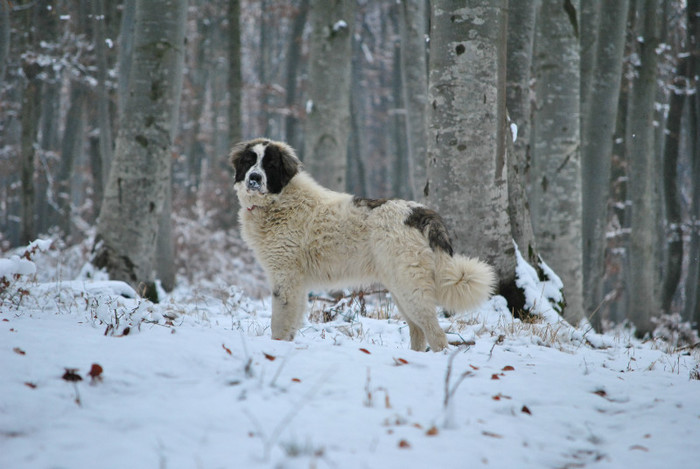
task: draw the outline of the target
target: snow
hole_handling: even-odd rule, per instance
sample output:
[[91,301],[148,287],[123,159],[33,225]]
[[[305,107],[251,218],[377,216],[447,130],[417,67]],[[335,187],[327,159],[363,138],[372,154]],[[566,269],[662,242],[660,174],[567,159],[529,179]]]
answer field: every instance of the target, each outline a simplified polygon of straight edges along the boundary
[[[0,468],[89,467],[116,468],[131,467],[282,468],[507,467],[530,468],[555,467],[617,468],[622,467],[695,467],[700,453],[700,386],[697,349],[675,347],[656,339],[639,342],[624,328],[602,335],[570,326],[551,308],[543,310],[541,322],[522,322],[512,318],[502,297],[494,297],[478,311],[440,321],[453,345],[444,353],[420,353],[409,350],[408,331],[385,293],[366,297],[348,296],[336,305],[313,297],[309,319],[292,343],[270,340],[270,298],[252,299],[235,285],[217,296],[186,282],[157,305],[138,298],[129,286],[85,269],[73,279],[60,279],[63,271],[38,254],[31,260],[38,273],[27,270],[0,292]],[[531,298],[555,298],[561,282],[541,264],[545,281],[520,264],[518,273],[536,309],[547,302]],[[104,370],[94,379],[87,374],[96,363]],[[12,256],[9,260],[15,271],[20,262]],[[82,381],[65,380],[78,375]]]
[[341,19],[337,21],[333,24],[332,29],[335,33],[336,32],[340,31],[349,27],[346,21]]

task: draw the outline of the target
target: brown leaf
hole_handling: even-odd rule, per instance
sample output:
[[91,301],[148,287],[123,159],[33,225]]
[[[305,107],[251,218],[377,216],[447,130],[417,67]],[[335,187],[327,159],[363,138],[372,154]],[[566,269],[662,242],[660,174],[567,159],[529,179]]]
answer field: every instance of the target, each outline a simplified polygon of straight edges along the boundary
[[264,357],[268,360],[270,361],[274,361],[276,358],[276,356],[263,352]]
[[475,366],[470,364],[469,366],[474,370],[479,370],[479,367]]
[[225,350],[228,355],[232,355],[232,351],[228,348],[224,345],[226,344],[222,344],[222,348]]
[[482,433],[485,437],[486,436],[494,438],[503,438],[503,436],[502,435],[491,432],[486,431],[482,431]]
[[38,386],[34,383],[30,382],[25,382],[24,385],[32,389],[36,389],[37,387]]
[[602,397],[606,398],[607,396],[606,390],[600,389],[593,392],[593,393],[601,397]]
[[364,348],[360,348],[359,350],[364,353],[369,354],[371,354],[369,350],[368,352],[368,350]]
[[499,374],[492,374],[491,380],[492,378],[492,380],[496,380],[500,379],[498,375]]
[[294,382],[300,383],[302,381],[298,378],[292,378],[291,381]]
[[501,370],[504,371],[514,371],[514,367],[509,365],[507,366],[506,366]]
[[405,365],[409,363],[408,361],[402,358],[396,358],[394,357],[393,359],[395,363],[396,367],[397,366]]
[[411,446],[409,442],[407,440],[403,439],[401,441],[400,439],[398,446],[401,448],[410,448]]
[[26,352],[20,348],[18,347],[14,347],[13,350],[14,352],[20,355],[26,355]]
[[78,374],[77,373],[78,369],[69,368],[65,368],[65,372],[61,379],[63,379],[70,382],[75,382],[82,381],[82,377]]
[[431,428],[426,431],[426,435],[430,436],[434,436],[438,434],[438,430],[437,427],[433,426]]
[[92,380],[93,384],[94,383],[98,381],[102,381],[102,379],[103,367],[96,363],[93,363],[90,370],[88,374]]
[[522,413],[525,413],[529,415],[533,415],[532,414],[528,407],[524,405],[523,406],[521,410]]

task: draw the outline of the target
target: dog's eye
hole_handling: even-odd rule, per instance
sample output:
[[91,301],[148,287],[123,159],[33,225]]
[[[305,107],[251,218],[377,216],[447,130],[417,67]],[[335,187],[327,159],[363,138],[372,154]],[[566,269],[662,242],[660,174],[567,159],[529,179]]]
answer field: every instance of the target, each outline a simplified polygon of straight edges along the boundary
[[251,151],[246,151],[242,156],[240,162],[244,165],[248,166],[249,165],[251,166],[255,164],[257,160],[257,156]]

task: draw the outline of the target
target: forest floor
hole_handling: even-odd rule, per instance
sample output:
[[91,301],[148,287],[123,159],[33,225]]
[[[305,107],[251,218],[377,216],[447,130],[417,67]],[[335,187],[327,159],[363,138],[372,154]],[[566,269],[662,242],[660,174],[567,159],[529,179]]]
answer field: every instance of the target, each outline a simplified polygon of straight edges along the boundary
[[512,318],[500,297],[495,297],[477,311],[440,320],[453,345],[440,353],[410,351],[408,331],[386,294],[348,295],[339,301],[311,298],[309,318],[293,342],[270,341],[270,303],[264,292],[258,300],[249,291],[264,291],[258,271],[250,265],[236,264],[220,280],[204,283],[180,278],[179,287],[157,305],[137,298],[131,287],[80,268],[80,251],[40,243],[28,260],[4,253],[0,273],[11,281],[0,292],[0,465],[4,468],[364,468],[474,467],[501,468],[695,467],[700,459],[700,351],[659,339],[636,340],[629,329],[619,328],[602,335],[551,318],[524,322]]

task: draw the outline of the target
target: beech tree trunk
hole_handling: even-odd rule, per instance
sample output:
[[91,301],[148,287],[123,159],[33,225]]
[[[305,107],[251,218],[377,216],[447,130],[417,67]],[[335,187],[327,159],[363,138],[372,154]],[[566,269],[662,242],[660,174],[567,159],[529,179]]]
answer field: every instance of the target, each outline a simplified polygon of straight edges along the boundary
[[406,112],[407,143],[408,179],[411,193],[410,198],[417,200],[425,197],[423,191],[426,181],[426,116],[427,90],[426,27],[426,0],[405,0],[399,5],[401,17],[399,25],[401,38],[400,58],[401,80],[403,84],[403,101]]
[[535,264],[538,260],[536,245],[525,187],[528,180],[531,161],[531,146],[530,142],[532,109],[530,82],[535,33],[537,2],[531,1],[509,2],[507,52],[507,105],[510,121],[518,129],[510,136],[508,148],[508,176],[509,216],[513,238],[519,247],[525,259]]
[[346,191],[347,155],[348,140],[350,125],[350,90],[352,47],[351,43],[354,20],[354,0],[311,0],[309,19],[311,26],[309,57],[308,103],[305,129],[304,164],[313,176],[324,186],[334,190]]
[[613,136],[617,119],[621,80],[627,17],[629,7],[628,0],[602,1],[599,17],[598,36],[594,64],[594,72],[591,78],[590,93],[584,101],[582,121],[581,146],[582,191],[584,195],[582,202],[583,263],[584,301],[585,314],[600,332],[601,328],[601,316],[598,312],[604,299],[603,282],[605,267],[606,227],[610,189]]
[[690,64],[689,56],[679,59],[676,69],[677,75],[672,86],[668,114],[666,122],[666,133],[664,141],[663,160],[663,195],[665,210],[665,235],[664,239],[666,246],[661,294],[661,307],[663,312],[667,314],[672,313],[672,303],[680,281],[683,257],[683,241],[681,207],[677,169],[679,153],[682,115],[685,99],[687,92],[685,84],[691,82],[688,72],[688,68]]
[[428,152],[426,193],[430,204],[440,212],[449,227],[455,250],[466,255],[477,256],[493,265],[499,276],[499,293],[507,298],[511,307],[521,310],[523,298],[518,298],[514,282],[516,261],[508,209],[507,139],[505,92],[506,1],[488,2],[473,0],[436,0],[431,3],[431,29],[428,107]]
[[287,62],[285,96],[285,104],[289,112],[285,119],[284,131],[285,141],[294,148],[299,148],[299,138],[297,128],[299,118],[295,110],[300,110],[299,95],[297,91],[297,81],[299,77],[302,60],[302,42],[304,30],[307,21],[309,6],[309,0],[301,0],[298,10],[292,24],[286,56]]
[[655,183],[658,168],[655,166],[654,121],[657,67],[657,54],[659,23],[658,0],[637,0],[637,11],[642,17],[642,27],[638,41],[640,63],[632,83],[632,90],[630,96],[627,132],[628,194],[630,202],[630,233],[628,251],[627,285],[629,293],[628,316],[636,327],[636,334],[641,337],[653,331],[654,327],[651,318],[658,316],[660,309],[657,264],[657,240],[656,231],[658,212],[655,201],[658,196],[658,189]]
[[582,248],[580,138],[580,68],[578,15],[579,1],[542,0],[538,21],[536,40],[535,63],[537,106],[534,112],[533,125],[534,149],[532,159],[530,195],[529,199],[533,227],[539,251],[544,260],[559,276],[563,282],[566,305],[564,315],[574,325],[584,318],[583,307]]
[[128,94],[121,119],[114,157],[98,222],[93,261],[96,267],[106,269],[112,278],[128,282],[149,299],[158,300],[154,285],[155,253],[159,221],[162,215],[170,179],[171,158],[170,147],[173,138],[180,92],[184,50],[184,34],[187,5],[186,0],[137,0],[135,14],[135,35],[130,77],[128,81]]
[[[690,239],[688,249],[690,259],[685,287],[686,303],[683,319],[694,322],[696,329],[700,330],[700,174],[700,132],[696,132],[700,125],[700,81],[696,78],[694,93],[688,97],[689,110],[688,115],[690,133],[691,161],[691,178],[692,183],[691,202],[689,212],[689,223]],[[690,72],[694,77],[700,76],[700,0],[689,0],[687,9],[690,61]]]
[[27,81],[22,96],[21,127],[21,146],[20,150],[21,160],[21,194],[22,210],[20,243],[27,244],[37,237],[35,214],[35,196],[34,173],[38,128],[40,101],[41,83],[38,78],[40,67],[37,62],[32,61],[21,64]]

